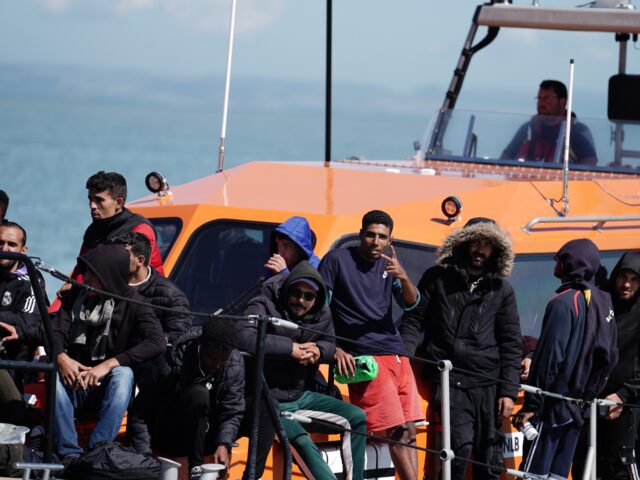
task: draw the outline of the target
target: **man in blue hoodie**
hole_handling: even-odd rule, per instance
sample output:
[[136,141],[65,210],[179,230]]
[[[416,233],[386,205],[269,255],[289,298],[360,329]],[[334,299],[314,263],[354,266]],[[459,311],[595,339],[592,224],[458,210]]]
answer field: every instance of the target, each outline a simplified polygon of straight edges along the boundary
[[[594,243],[587,239],[577,239],[566,243],[555,256],[556,264],[554,275],[562,280],[562,284],[547,305],[540,336],[531,365],[528,383],[541,389],[573,398],[579,398],[589,401],[595,398],[604,388],[609,374],[617,363],[616,326],[611,298],[609,294],[595,287],[595,275],[600,265],[599,251]],[[573,456],[582,426],[589,413],[589,405],[580,405],[549,397],[526,393],[523,408],[514,421],[518,427],[533,420],[539,433],[532,446],[525,465],[525,471],[538,475],[556,479],[563,479],[568,477]]]
[[301,260],[307,260],[316,270],[321,260],[314,254],[313,249],[315,245],[315,237],[305,217],[295,216],[288,219],[277,227],[274,231],[271,237],[271,256],[264,266],[269,271],[267,276],[271,276],[283,271],[287,272],[297,265]]

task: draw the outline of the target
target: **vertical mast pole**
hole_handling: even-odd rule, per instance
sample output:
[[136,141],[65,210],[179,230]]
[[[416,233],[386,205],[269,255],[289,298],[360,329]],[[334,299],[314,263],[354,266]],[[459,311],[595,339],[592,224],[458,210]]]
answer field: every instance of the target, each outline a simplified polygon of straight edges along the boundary
[[332,0],[327,0],[326,5],[326,63],[325,108],[325,166],[331,161],[331,118],[332,114],[331,107],[332,102],[331,98],[332,92]]
[[217,174],[223,171],[224,164],[225,144],[228,109],[228,105],[230,82],[230,76],[232,60],[235,24],[236,4],[236,0],[232,0],[231,9],[231,13],[228,44],[227,59],[224,94],[221,132],[218,156],[218,163]]
[[574,69],[574,61],[572,58],[570,62],[569,81],[568,96],[566,108],[566,122],[565,127],[564,150],[563,182],[563,191],[562,200],[563,208],[561,214],[562,216],[566,216],[569,210],[568,187],[569,161],[570,142],[571,124],[572,104]]

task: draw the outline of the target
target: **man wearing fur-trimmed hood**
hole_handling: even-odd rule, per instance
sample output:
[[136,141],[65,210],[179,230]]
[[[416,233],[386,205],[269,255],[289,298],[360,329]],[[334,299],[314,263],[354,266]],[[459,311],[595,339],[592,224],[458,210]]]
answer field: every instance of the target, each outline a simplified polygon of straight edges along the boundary
[[[407,349],[413,355],[418,349],[424,357],[433,361],[450,360],[455,367],[478,372],[481,376],[451,371],[451,399],[452,447],[456,456],[466,458],[473,452],[476,461],[499,465],[500,446],[497,439],[501,419],[510,417],[518,392],[521,346],[521,334],[514,290],[506,279],[513,267],[514,257],[511,241],[507,233],[492,220],[485,218],[473,218],[462,228],[449,235],[438,252],[437,264],[427,269],[418,284],[421,300],[419,307],[404,314],[400,330]],[[434,402],[439,403],[439,375],[436,369],[426,369],[425,373],[434,383]],[[452,476],[456,479],[464,479],[467,462],[452,461]],[[498,478],[498,472],[475,466],[474,478]]]

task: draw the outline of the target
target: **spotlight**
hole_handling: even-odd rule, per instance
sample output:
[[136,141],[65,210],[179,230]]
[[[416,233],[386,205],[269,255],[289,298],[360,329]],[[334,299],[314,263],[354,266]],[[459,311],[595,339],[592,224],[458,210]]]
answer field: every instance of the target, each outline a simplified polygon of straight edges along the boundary
[[441,208],[442,212],[449,221],[453,222],[460,213],[462,209],[462,203],[457,197],[453,196],[448,196],[442,201]]
[[171,194],[169,190],[169,184],[165,176],[158,172],[153,171],[146,176],[145,180],[145,184],[148,190],[156,194],[161,197]]

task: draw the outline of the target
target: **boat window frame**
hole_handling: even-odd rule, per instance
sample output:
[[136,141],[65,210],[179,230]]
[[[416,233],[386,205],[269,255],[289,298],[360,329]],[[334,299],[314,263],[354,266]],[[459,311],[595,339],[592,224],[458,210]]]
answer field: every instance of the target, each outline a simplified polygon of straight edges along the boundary
[[[153,226],[156,237],[156,242],[161,255],[162,261],[164,262],[173,248],[177,240],[181,233],[184,226],[183,220],[179,217],[150,217],[146,219],[148,219]],[[158,227],[155,222],[165,222],[170,224],[173,223],[177,227],[175,235],[172,238],[165,250],[160,249],[159,236],[158,231]]]

